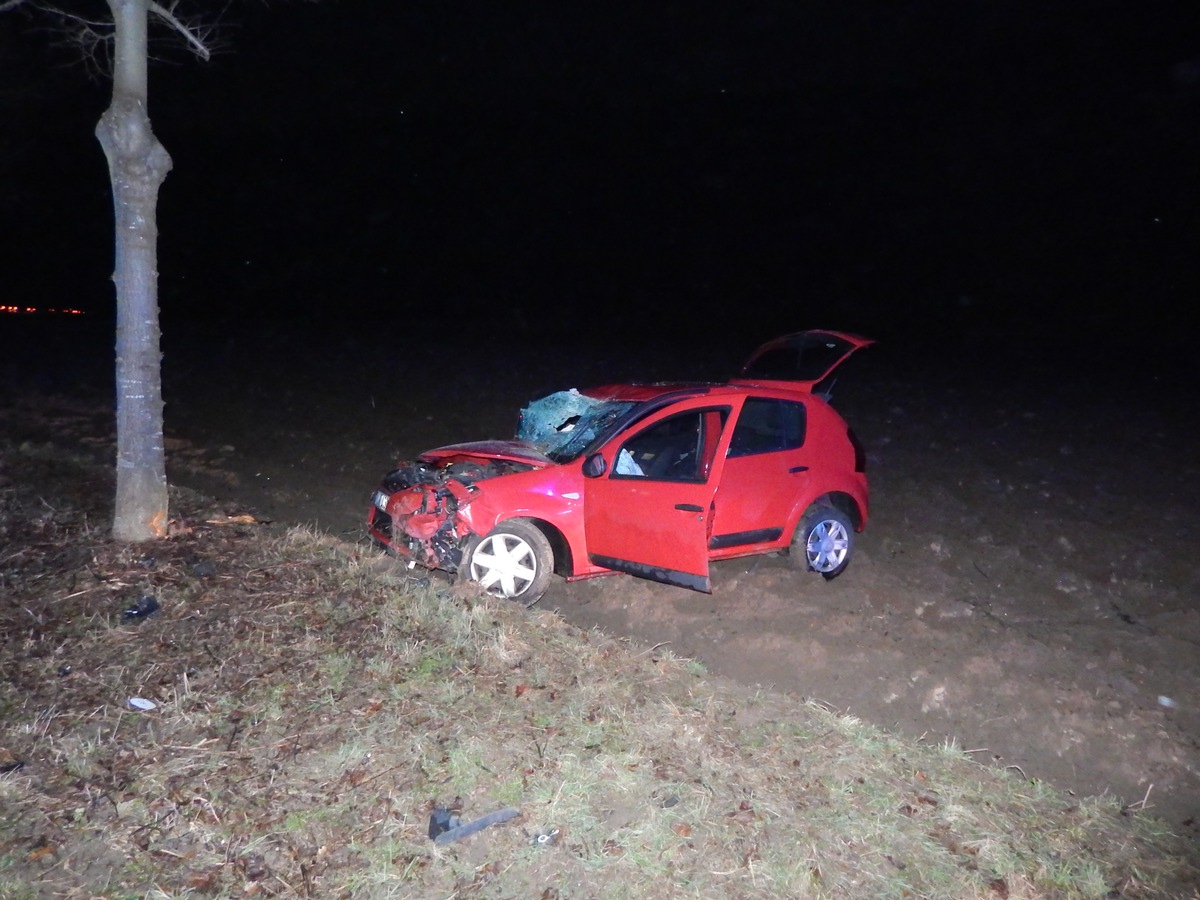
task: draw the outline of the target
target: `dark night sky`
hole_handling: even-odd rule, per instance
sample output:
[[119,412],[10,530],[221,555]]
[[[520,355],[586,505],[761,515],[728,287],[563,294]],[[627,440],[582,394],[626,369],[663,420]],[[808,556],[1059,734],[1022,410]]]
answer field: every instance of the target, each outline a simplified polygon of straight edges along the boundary
[[[358,311],[387,327],[495,317],[494,327],[565,332],[638,318],[652,327],[681,322],[716,333],[751,323],[762,335],[817,324],[881,333],[1045,331],[1048,335],[1112,336],[1158,324],[1176,336],[1200,293],[1200,35],[1186,3],[909,2],[579,4],[328,0],[322,3],[232,4],[220,33],[224,51],[203,64],[165,42],[151,82],[152,120],[176,163],[160,197],[160,298],[167,323],[259,309],[263,319],[284,321],[302,309]],[[0,222],[8,295],[47,306],[67,291],[85,309],[107,310],[111,223],[104,162],[91,130],[106,102],[104,87],[13,12],[0,20]]]

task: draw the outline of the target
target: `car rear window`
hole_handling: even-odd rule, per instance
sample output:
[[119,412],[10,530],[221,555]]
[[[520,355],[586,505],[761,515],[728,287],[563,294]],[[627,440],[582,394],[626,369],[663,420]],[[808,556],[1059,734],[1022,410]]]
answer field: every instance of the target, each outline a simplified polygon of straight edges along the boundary
[[764,398],[749,397],[746,401],[739,416],[731,439],[728,457],[745,456],[799,448],[804,444],[806,429],[806,406],[801,402]]
[[760,380],[812,382],[824,378],[852,345],[848,342],[830,335],[819,335],[807,333],[795,336],[765,351],[747,365],[742,374],[743,378]]

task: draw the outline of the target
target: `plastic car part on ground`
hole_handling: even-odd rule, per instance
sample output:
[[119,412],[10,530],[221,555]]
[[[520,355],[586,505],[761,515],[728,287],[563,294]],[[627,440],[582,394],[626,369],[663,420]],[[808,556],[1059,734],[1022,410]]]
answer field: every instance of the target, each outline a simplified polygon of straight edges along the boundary
[[131,622],[136,623],[144,620],[160,610],[160,605],[157,599],[152,595],[144,595],[122,612],[122,621],[127,623]]
[[462,825],[460,817],[448,809],[439,807],[431,815],[429,827],[429,837],[440,846],[459,841],[495,824],[500,824],[520,815],[520,810],[512,807],[500,809]]

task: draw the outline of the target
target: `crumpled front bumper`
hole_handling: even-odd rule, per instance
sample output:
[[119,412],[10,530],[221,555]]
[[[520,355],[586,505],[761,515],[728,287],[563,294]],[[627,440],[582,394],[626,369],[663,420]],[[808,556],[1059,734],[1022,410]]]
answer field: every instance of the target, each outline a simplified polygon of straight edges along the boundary
[[367,521],[369,535],[389,553],[410,559],[426,567],[456,573],[462,563],[466,545],[473,532],[460,513],[473,497],[472,489],[452,479],[438,485],[413,485],[393,491],[381,490],[374,493]]

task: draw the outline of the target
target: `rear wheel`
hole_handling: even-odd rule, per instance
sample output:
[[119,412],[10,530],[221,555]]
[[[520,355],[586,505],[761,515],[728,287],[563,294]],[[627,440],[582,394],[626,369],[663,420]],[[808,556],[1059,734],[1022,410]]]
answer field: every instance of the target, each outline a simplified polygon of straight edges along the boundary
[[553,569],[553,552],[549,543],[541,531],[528,521],[513,520],[499,525],[476,543],[470,551],[467,569],[470,578],[492,595],[529,605],[537,602],[548,588]]
[[852,558],[855,544],[855,529],[848,516],[836,508],[825,506],[810,509],[801,522],[792,543],[791,554],[795,563],[807,570],[818,572],[827,580],[833,579],[844,571]]

